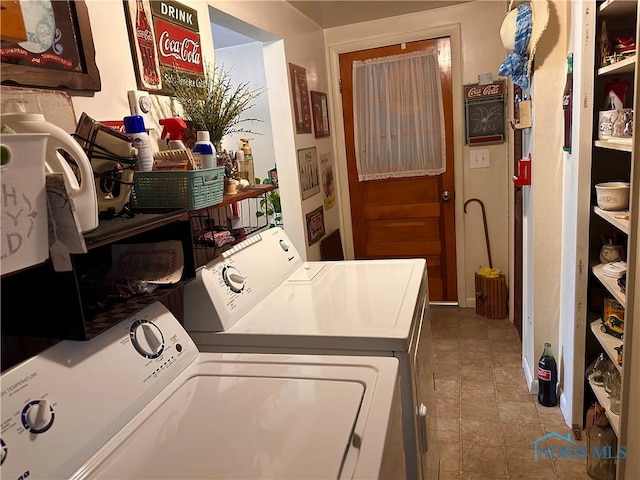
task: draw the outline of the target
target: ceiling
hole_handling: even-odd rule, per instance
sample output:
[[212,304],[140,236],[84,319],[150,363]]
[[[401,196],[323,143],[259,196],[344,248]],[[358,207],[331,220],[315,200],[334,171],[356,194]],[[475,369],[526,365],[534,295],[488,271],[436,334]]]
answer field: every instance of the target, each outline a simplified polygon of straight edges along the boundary
[[391,1],[376,0],[372,1],[354,1],[346,0],[342,1],[324,0],[313,1],[309,0],[296,1],[288,0],[288,3],[323,28],[329,28],[406,14],[468,2],[473,0],[457,0]]

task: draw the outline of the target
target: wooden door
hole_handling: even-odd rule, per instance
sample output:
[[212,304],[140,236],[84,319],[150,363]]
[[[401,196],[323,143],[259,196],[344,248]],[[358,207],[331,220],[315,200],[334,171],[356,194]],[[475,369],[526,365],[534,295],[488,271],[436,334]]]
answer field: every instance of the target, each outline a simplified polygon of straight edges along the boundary
[[[375,259],[421,257],[426,259],[428,267],[430,301],[457,301],[456,260],[454,210],[453,110],[452,105],[451,62],[450,38],[446,37],[347,53],[340,55],[340,67],[347,161],[355,259]],[[438,47],[443,97],[446,138],[446,173],[436,176],[427,176],[359,182],[356,167],[354,140],[353,114],[352,63],[356,61],[406,53],[433,48]]]
[[[522,341],[522,310],[523,306],[522,301],[523,279],[523,196],[522,187],[515,186],[514,189],[514,266],[513,292],[511,294],[513,298],[513,322]],[[518,162],[522,157],[522,130],[518,129],[514,131],[514,152],[513,156],[514,166],[514,172],[517,167]],[[514,85],[514,98],[522,98],[522,92],[520,87]],[[514,108],[517,107],[514,100]]]

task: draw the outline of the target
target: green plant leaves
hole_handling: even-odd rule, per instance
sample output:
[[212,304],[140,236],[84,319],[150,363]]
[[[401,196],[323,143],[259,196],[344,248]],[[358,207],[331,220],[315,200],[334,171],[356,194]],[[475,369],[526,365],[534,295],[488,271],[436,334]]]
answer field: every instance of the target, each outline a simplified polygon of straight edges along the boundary
[[235,86],[232,83],[229,73],[218,66],[207,64],[204,73],[203,88],[191,88],[187,82],[182,81],[183,74],[176,68],[168,77],[166,82],[173,95],[182,106],[185,116],[196,125],[197,129],[210,132],[210,141],[215,144],[221,141],[224,136],[235,133],[262,134],[247,128],[241,127],[240,124],[246,122],[262,122],[262,120],[254,118],[240,118],[241,114],[255,105],[254,100],[263,93],[265,89],[249,89],[249,83],[245,82]]

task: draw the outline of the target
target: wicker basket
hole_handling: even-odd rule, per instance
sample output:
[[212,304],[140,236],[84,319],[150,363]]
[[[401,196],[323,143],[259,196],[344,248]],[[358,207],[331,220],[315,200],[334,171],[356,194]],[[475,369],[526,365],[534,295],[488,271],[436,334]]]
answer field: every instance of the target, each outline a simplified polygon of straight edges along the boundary
[[476,313],[490,319],[503,319],[508,317],[508,295],[505,275],[501,274],[495,278],[491,278],[485,277],[476,273],[475,278],[476,304]]
[[141,209],[150,208],[184,208],[188,210],[194,210],[211,206],[221,203],[223,199],[224,166],[207,169],[186,171],[156,172],[135,172],[134,179],[134,186],[131,196],[131,201],[133,208]]

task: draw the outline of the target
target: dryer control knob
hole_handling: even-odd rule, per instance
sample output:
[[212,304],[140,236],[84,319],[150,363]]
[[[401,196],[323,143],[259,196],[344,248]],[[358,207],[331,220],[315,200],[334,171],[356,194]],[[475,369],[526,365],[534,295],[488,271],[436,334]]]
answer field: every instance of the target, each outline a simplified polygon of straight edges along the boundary
[[0,438],[0,464],[1,466],[4,462],[7,456],[7,447],[4,441]]
[[22,422],[25,429],[35,434],[43,433],[49,429],[53,423],[54,419],[54,413],[49,401],[45,399],[30,402],[23,408],[22,415]]
[[279,241],[280,247],[281,247],[283,251],[287,252],[289,250],[289,246],[286,241],[282,240]]
[[130,327],[130,338],[134,347],[138,353],[147,358],[151,359],[159,357],[162,353],[164,349],[164,341],[162,333],[158,327],[148,320],[138,320]]
[[242,277],[236,268],[228,266],[223,269],[222,276],[225,283],[234,293],[240,293],[244,289],[246,277]]

